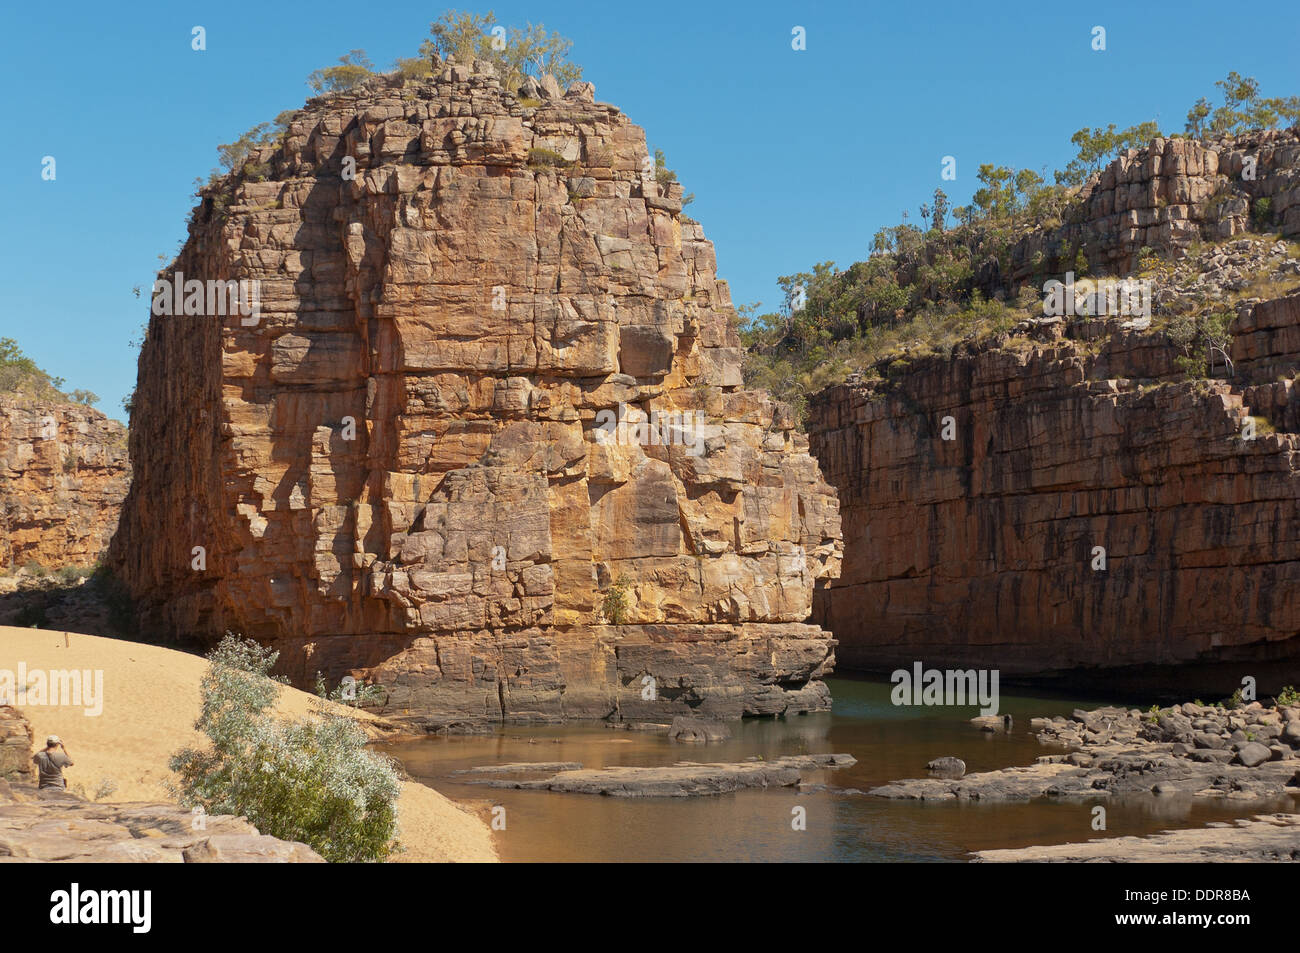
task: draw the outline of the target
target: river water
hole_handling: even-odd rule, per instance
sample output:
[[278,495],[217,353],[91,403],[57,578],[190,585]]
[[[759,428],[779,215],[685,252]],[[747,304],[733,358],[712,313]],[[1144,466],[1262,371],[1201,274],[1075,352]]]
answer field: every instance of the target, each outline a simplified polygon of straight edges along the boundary
[[[748,790],[728,795],[685,798],[621,798],[493,788],[469,783],[456,770],[505,762],[577,761],[587,768],[617,765],[668,765],[678,761],[741,761],[756,754],[769,760],[785,755],[845,751],[858,759],[853,767],[804,774],[805,781],[864,791],[896,779],[926,777],[925,765],[937,756],[952,755],[966,761],[968,773],[1032,763],[1037,756],[1067,749],[1040,744],[1029,730],[1029,719],[1125,702],[1107,699],[1001,695],[999,712],[1014,716],[1010,734],[981,732],[968,723],[976,708],[893,706],[887,680],[829,679],[834,711],[779,720],[757,719],[734,723],[729,741],[707,745],[672,743],[664,735],[618,730],[587,723],[549,727],[505,726],[493,735],[432,737],[386,746],[412,777],[457,800],[505,808],[505,829],[493,835],[503,861],[965,861],[972,850],[1076,842],[1093,838],[1143,834],[1293,807],[1289,802],[1227,803],[1189,796],[1002,803],[940,802],[922,803],[784,789]],[[1093,805],[1106,806],[1106,831],[1093,831]],[[792,829],[793,808],[805,808],[806,830]]]

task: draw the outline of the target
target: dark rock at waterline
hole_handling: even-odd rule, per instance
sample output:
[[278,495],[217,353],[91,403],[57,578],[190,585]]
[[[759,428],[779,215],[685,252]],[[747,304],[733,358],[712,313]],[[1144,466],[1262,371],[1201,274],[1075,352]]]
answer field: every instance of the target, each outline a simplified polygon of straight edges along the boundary
[[469,774],[473,775],[488,774],[508,774],[538,772],[556,772],[582,769],[582,764],[578,762],[524,762],[522,763],[506,763],[491,765],[477,766],[452,772],[457,775]]
[[941,777],[956,779],[961,778],[966,772],[966,763],[957,757],[946,756],[932,760],[927,765],[927,770]]
[[683,762],[664,767],[645,767],[625,766],[560,772],[549,778],[538,780],[495,779],[475,782],[490,786],[526,790],[546,790],[564,793],[597,794],[618,797],[685,797],[728,793],[745,788],[793,787],[802,783],[802,772],[847,766],[856,763],[856,759],[847,754],[818,754],[778,758],[772,761],[748,761],[736,763],[705,763]]
[[730,729],[722,722],[686,716],[680,716],[673,719],[667,735],[670,740],[689,743],[704,743],[721,742],[731,737]]

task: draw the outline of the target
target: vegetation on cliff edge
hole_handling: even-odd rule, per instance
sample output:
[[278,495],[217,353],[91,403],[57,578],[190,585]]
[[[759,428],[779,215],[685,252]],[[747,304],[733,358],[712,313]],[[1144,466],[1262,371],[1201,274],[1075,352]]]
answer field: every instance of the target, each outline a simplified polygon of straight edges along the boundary
[[[886,376],[917,355],[950,353],[956,345],[1006,331],[1041,302],[1035,288],[1021,287],[1015,300],[987,300],[985,276],[1007,273],[1011,247],[1031,232],[1056,228],[1081,212],[1080,193],[1122,150],[1141,147],[1162,134],[1152,121],[1117,131],[1115,127],[1079,129],[1071,139],[1078,152],[1050,185],[1035,171],[985,163],[979,166],[971,205],[954,207],[941,188],[921,207],[916,225],[904,210],[899,224],[876,231],[868,258],[841,270],[831,260],[777,279],[786,297],[780,310],[761,312],[759,302],[738,308],[740,337],[747,351],[744,372],[746,385],[763,388],[796,408],[802,420],[808,396],[856,371],[873,367]],[[1300,97],[1262,98],[1256,81],[1233,72],[1218,84],[1223,103],[1214,108],[1203,98],[1189,111],[1185,136],[1237,135],[1257,129],[1300,122]],[[1218,328],[1206,325],[1184,343],[1189,363],[1195,363]],[[1080,249],[1072,262],[1077,276],[1088,275],[1089,264]],[[1257,228],[1268,224],[1269,208],[1256,206],[1251,215]]]

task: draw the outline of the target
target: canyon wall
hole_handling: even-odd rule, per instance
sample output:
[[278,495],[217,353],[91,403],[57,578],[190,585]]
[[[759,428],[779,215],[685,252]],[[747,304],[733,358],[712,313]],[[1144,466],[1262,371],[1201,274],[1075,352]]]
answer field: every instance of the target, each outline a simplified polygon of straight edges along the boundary
[[0,567],[11,570],[35,562],[46,568],[93,565],[107,547],[115,529],[130,479],[126,428],[95,409],[75,403],[41,400],[24,396],[0,396]]
[[1300,377],[1300,293],[1243,307],[1232,327],[1233,378],[1188,381],[1175,363],[1180,353],[1160,331],[1119,330],[1119,322],[1041,323],[946,358],[925,358],[882,380],[853,379],[814,398],[809,426],[813,453],[840,495],[845,542],[842,577],[817,598],[816,620],[836,633],[842,665],[886,671],[922,660],[929,666],[997,668],[1009,676],[1099,672],[1112,684],[1133,666],[1244,663],[1244,671],[1276,681],[1300,677]]
[[421,83],[378,79],[359,91],[313,100],[293,117],[280,141],[253,154],[244,174],[205,192],[183,251],[161,279],[258,281],[259,315],[154,315],[141,354],[130,445],[135,478],[109,558],[134,597],[144,630],[211,641],[231,629],[280,649],[280,668],[301,685],[350,674],[382,684],[384,713],[433,729],[578,717],[643,718],[693,711],[728,717],[825,709],[834,640],[808,619],[814,589],[838,573],[841,546],[837,503],[787,409],[742,388],[733,308],[700,225],[681,213],[682,186],[656,175],[643,132],[581,82],[561,96],[553,80],[530,84],[523,99],[501,88],[487,63],[475,62]]

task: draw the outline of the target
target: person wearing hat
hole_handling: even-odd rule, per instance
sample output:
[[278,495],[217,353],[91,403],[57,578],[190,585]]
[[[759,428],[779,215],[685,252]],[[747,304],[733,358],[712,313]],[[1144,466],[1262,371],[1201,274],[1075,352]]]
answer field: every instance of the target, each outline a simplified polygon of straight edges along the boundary
[[63,769],[74,765],[58,735],[49,735],[46,742],[46,748],[34,755],[33,760],[38,766],[38,788],[56,787],[66,788],[66,781],[62,773]]

